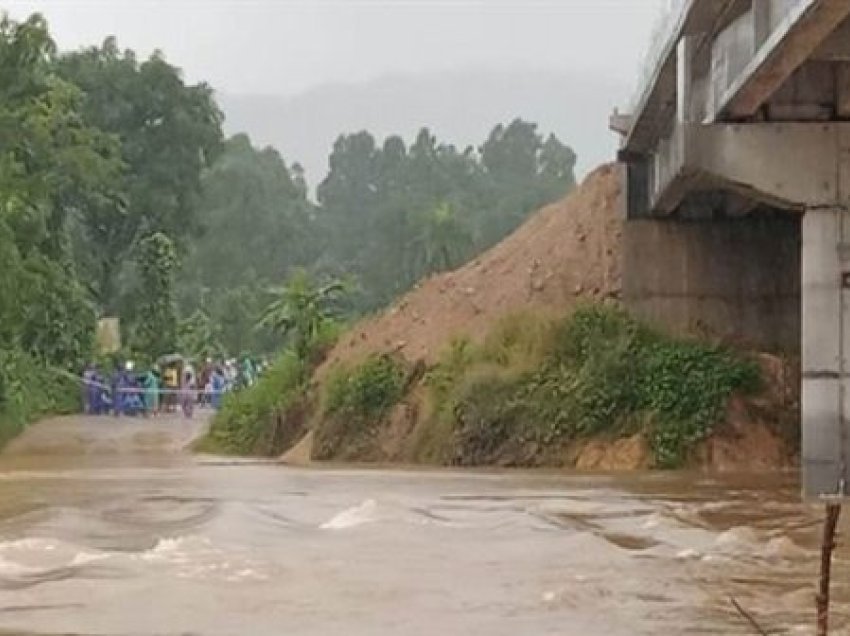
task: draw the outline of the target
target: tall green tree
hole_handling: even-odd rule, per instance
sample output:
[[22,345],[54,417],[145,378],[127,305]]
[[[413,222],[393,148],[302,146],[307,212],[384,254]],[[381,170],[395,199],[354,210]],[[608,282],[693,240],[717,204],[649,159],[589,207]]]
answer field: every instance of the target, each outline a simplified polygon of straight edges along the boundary
[[177,344],[177,315],[175,297],[175,277],[178,261],[174,244],[168,236],[161,232],[157,232],[139,241],[137,259],[141,284],[138,292],[140,300],[139,308],[133,330],[133,346],[140,352],[152,358],[175,351]]
[[83,110],[85,122],[120,138],[122,159],[125,165],[121,187],[122,196],[101,201],[99,205],[88,205],[80,211],[81,259],[88,266],[93,290],[102,306],[111,311],[119,305],[120,294],[116,284],[122,274],[121,265],[142,237],[161,231],[170,237],[180,251],[186,240],[197,231],[197,213],[202,171],[211,164],[220,147],[222,116],[214,101],[212,89],[205,84],[189,85],[184,83],[179,69],[169,64],[159,51],[141,62],[131,50],[120,50],[113,38],[107,38],[102,45],[66,54],[57,61],[56,68],[60,76],[79,87],[84,93]]
[[89,353],[94,325],[94,313],[82,286],[77,282],[76,271],[68,246],[68,221],[87,206],[112,198],[120,171],[118,141],[86,123],[81,112],[83,96],[78,88],[54,74],[55,47],[42,17],[34,15],[21,23],[0,17],[0,262],[0,348],[18,347],[56,365],[75,366]]
[[455,266],[503,238],[539,206],[565,195],[574,185],[575,154],[551,134],[544,143],[534,124],[517,119],[507,125],[497,125],[479,150],[468,148],[461,150],[440,141],[428,128],[421,129],[409,147],[398,136],[390,136],[380,146],[367,131],[338,137],[329,160],[329,173],[317,189],[319,208],[315,213],[325,239],[321,258],[313,269],[355,275],[360,285],[359,309],[368,310],[385,304],[429,273]]
[[550,135],[545,143],[538,133],[536,124],[516,118],[506,126],[500,125],[496,126],[480,149],[485,185],[482,208],[487,215],[477,221],[481,243],[487,245],[495,243],[519,225],[526,217],[528,213],[563,196],[575,186],[574,168],[576,157],[572,150],[562,144],[554,135]]
[[238,134],[227,140],[216,162],[203,174],[198,216],[200,231],[190,245],[181,276],[191,288],[204,287],[214,292],[248,283],[277,281],[286,278],[293,268],[310,264],[316,259],[321,237],[317,236],[314,206],[307,200],[307,187],[297,166],[289,167],[273,148],[256,149],[245,134]]

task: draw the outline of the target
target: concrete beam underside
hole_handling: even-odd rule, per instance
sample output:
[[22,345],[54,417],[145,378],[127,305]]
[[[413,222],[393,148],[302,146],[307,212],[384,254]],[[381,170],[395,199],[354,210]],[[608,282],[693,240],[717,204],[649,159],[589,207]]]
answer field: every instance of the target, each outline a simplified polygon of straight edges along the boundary
[[715,124],[708,126],[681,123],[656,157],[650,204],[655,213],[663,215],[673,212],[692,191],[703,189],[725,189],[735,191],[775,207],[802,211],[806,209],[847,204],[850,199],[846,184],[850,184],[850,122],[826,123]]

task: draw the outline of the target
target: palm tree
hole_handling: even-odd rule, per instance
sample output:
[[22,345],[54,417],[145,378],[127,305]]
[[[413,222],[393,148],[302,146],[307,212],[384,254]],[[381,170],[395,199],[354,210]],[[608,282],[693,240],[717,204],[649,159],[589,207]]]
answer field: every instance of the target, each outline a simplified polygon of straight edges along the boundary
[[268,290],[277,297],[263,310],[258,326],[270,329],[285,338],[291,337],[296,355],[301,360],[307,360],[312,344],[333,315],[333,303],[348,288],[342,281],[334,280],[322,286],[316,286],[306,271],[299,269],[290,278],[284,287],[273,288]]
[[421,229],[418,235],[414,240],[412,254],[416,262],[415,268],[420,270],[416,278],[422,273],[429,274],[449,269],[459,264],[467,253],[472,241],[471,237],[467,229],[448,204],[443,203],[421,218]]

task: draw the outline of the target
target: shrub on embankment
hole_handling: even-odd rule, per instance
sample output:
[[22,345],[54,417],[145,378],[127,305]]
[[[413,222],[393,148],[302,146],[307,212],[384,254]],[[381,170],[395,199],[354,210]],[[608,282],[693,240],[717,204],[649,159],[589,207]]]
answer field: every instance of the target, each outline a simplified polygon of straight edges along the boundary
[[[524,466],[563,465],[566,448],[578,441],[602,437],[613,439],[640,433],[647,439],[656,467],[669,468],[684,465],[693,449],[722,421],[729,398],[735,392],[755,392],[759,383],[758,365],[722,347],[695,341],[668,337],[640,323],[619,308],[586,305],[567,318],[552,320],[529,314],[514,315],[503,320],[478,346],[465,339],[456,339],[424,377],[426,406],[415,424],[389,432],[410,437],[391,446],[404,449],[396,459],[468,466],[495,464]],[[372,356],[360,365],[336,370],[326,381],[324,407],[315,429],[314,457],[322,459],[388,459],[382,453],[395,404],[410,397],[415,382],[404,382],[405,368],[391,358]]]
[[311,336],[303,355],[298,355],[295,348],[286,349],[274,364],[260,376],[257,382],[249,388],[226,394],[220,410],[214,415],[209,432],[195,444],[195,450],[212,453],[238,455],[273,456],[286,449],[306,431],[307,419],[312,409],[313,395],[310,384],[310,376],[314,369],[323,362],[328,350],[336,340],[341,325],[326,319]]
[[20,433],[26,425],[45,415],[69,413],[79,410],[80,398],[80,387],[74,380],[25,353],[14,349],[4,351],[0,349],[0,448]]
[[581,307],[567,318],[551,319],[530,313],[505,317],[480,344],[457,338],[430,369],[408,363],[400,355],[375,353],[356,364],[337,365],[315,382],[306,381],[304,366],[292,355],[285,356],[251,389],[228,397],[201,449],[218,452],[269,455],[283,451],[309,429],[313,430],[313,459],[422,462],[469,466],[497,464],[519,466],[570,465],[570,449],[582,441],[601,438],[614,440],[640,433],[647,442],[655,467],[672,468],[686,464],[694,449],[723,421],[730,396],[755,392],[760,382],[758,364],[722,346],[666,336],[644,325],[617,307],[597,305]]
[[[732,392],[754,392],[759,384],[758,365],[719,346],[666,336],[633,319],[620,308],[587,305],[565,319],[554,321],[515,317],[503,322],[479,347],[457,342],[428,377],[435,427],[451,433],[437,456],[443,462],[465,465],[498,463],[537,465],[551,463],[567,443],[602,436],[614,439],[641,432],[648,441],[657,467],[677,467],[685,463],[694,447],[708,436],[723,417]],[[434,452],[434,444],[426,445],[425,452]]]
[[[240,455],[272,455],[286,447],[301,431],[301,422],[295,422],[295,416],[286,418],[290,411],[295,412],[299,402],[305,395],[305,364],[290,352],[286,352],[259,379],[255,385],[247,389],[228,394],[224,398],[221,409],[214,417],[208,434],[197,443],[196,450],[214,453]],[[294,429],[287,435],[286,427]]]
[[387,415],[403,396],[409,381],[408,372],[402,360],[389,355],[371,355],[359,365],[338,367],[331,372],[324,386],[320,415],[313,445],[313,456],[317,459],[373,459],[375,432],[384,422]]

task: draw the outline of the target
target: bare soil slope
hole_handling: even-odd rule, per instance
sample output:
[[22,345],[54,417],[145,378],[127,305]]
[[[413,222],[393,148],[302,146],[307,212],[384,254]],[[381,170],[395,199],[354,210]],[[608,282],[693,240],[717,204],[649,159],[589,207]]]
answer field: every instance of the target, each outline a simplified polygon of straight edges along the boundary
[[338,362],[358,360],[373,352],[398,351],[411,361],[423,360],[430,365],[451,338],[464,334],[475,340],[483,338],[491,325],[506,314],[529,309],[540,311],[564,311],[581,299],[594,300],[619,297],[621,285],[620,272],[620,182],[616,165],[610,164],[596,169],[571,195],[538,211],[515,232],[473,261],[455,271],[438,275],[426,280],[379,315],[363,320],[347,333],[330,354],[323,369]]

